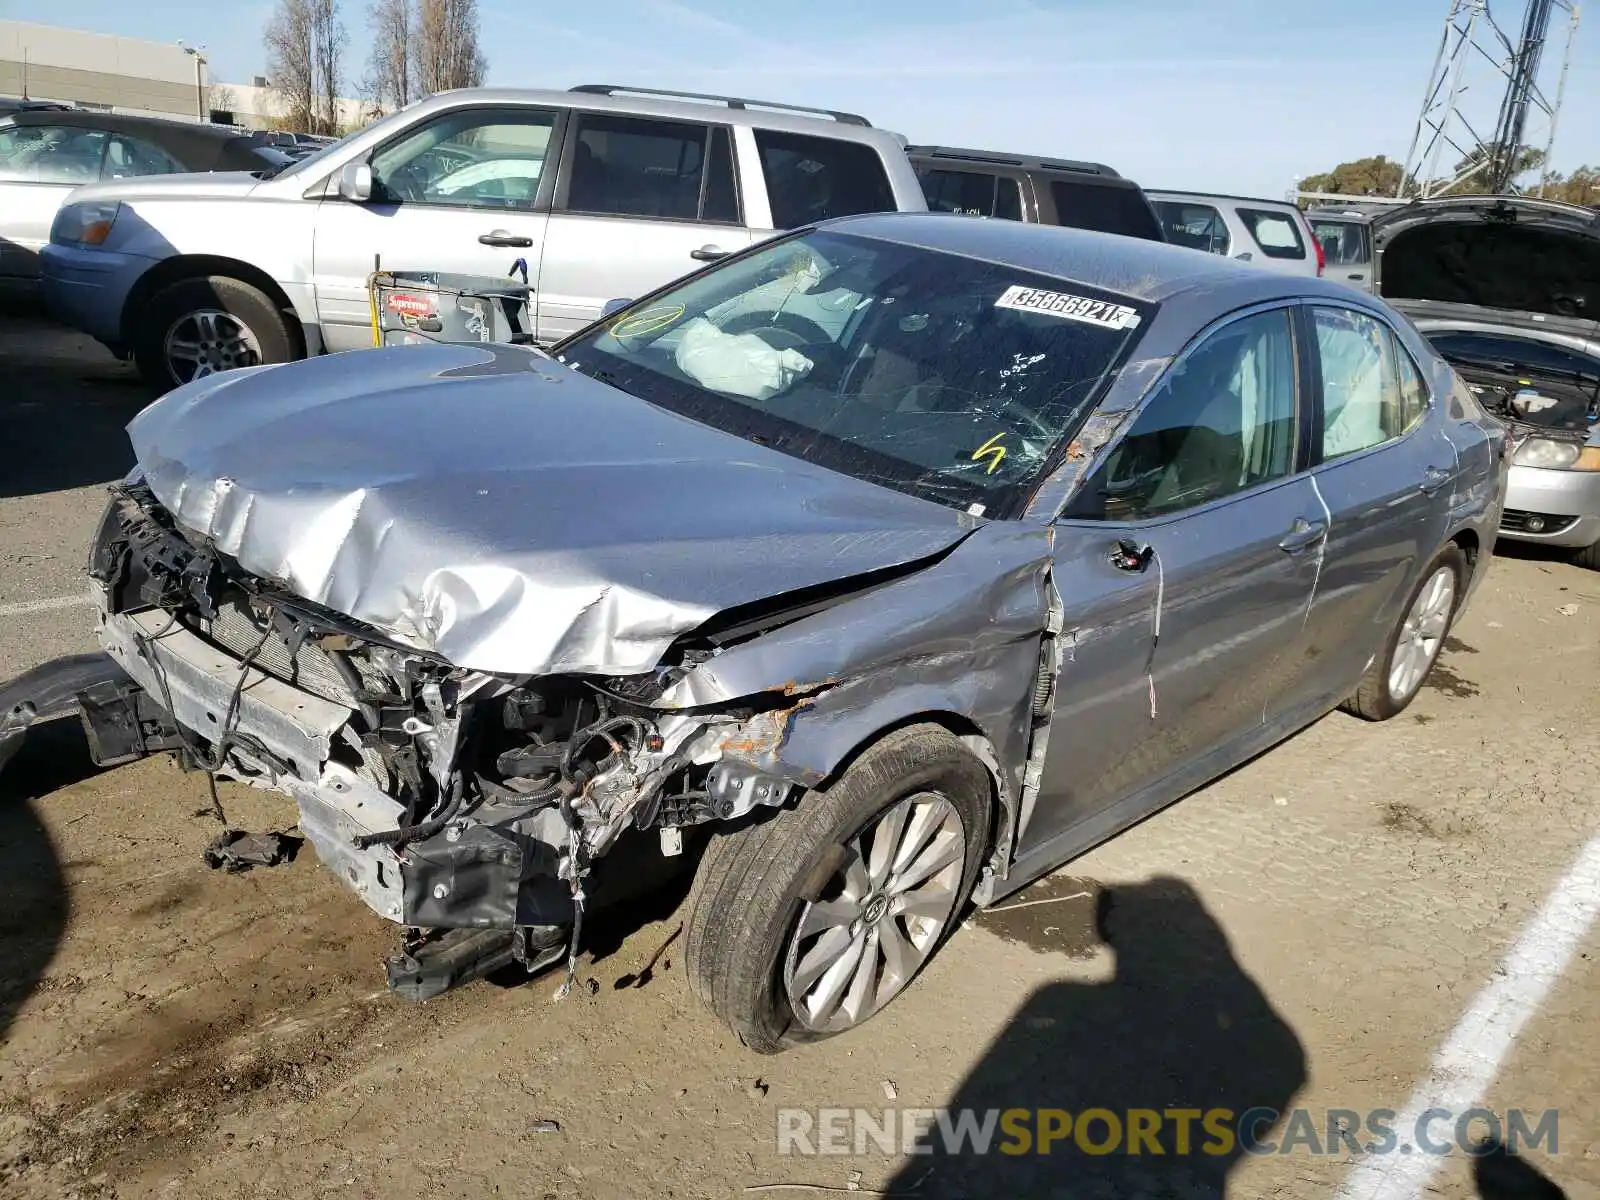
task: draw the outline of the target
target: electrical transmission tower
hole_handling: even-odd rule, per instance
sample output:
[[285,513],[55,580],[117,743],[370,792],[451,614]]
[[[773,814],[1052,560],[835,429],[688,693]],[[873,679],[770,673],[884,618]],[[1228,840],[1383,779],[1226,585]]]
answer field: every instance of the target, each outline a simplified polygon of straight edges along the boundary
[[[1444,193],[1470,177],[1477,177],[1489,193],[1509,193],[1515,178],[1528,168],[1528,148],[1542,151],[1538,192],[1542,194],[1549,175],[1550,160],[1574,38],[1579,22],[1579,5],[1573,0],[1527,0],[1515,42],[1492,14],[1489,0],[1452,0],[1396,196],[1413,189],[1423,197]],[[1562,42],[1558,63],[1545,54],[1553,23],[1566,27],[1555,34]]]

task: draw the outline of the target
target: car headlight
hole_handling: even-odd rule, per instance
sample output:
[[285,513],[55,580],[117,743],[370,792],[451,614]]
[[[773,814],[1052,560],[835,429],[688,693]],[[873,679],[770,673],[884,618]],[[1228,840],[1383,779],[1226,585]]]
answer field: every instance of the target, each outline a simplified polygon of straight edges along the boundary
[[98,246],[105,243],[122,205],[117,201],[85,201],[65,205],[58,211],[51,230],[51,240],[58,243],[91,246]]

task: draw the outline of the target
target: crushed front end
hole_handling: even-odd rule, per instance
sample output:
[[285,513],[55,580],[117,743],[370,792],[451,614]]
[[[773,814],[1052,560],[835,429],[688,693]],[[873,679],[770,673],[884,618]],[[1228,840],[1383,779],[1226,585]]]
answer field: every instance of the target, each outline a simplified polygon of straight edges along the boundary
[[[721,761],[722,748],[760,721],[759,706],[678,712],[650,706],[683,671],[669,666],[638,677],[509,677],[458,668],[254,575],[176,523],[141,481],[116,486],[92,549],[90,571],[101,596],[100,641],[133,684],[84,707],[87,726],[129,732],[124,752],[177,748],[191,766],[293,796],[302,830],[322,859],[378,914],[406,928],[405,948],[390,964],[391,985],[411,996],[427,996],[513,961],[533,970],[576,950],[585,906],[608,881],[591,876],[596,861],[645,831],[668,859],[680,849],[683,828],[785,802],[794,785]],[[620,853],[611,874],[632,873]]]

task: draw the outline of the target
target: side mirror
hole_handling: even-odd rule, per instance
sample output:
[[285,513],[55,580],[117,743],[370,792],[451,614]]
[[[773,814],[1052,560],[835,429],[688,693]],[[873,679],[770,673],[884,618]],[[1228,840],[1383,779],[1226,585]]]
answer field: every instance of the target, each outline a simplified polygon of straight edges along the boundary
[[631,299],[609,299],[604,305],[601,311],[601,319],[607,318],[622,310],[632,303]]
[[341,198],[357,203],[366,202],[371,198],[373,187],[373,178],[370,164],[364,161],[347,163],[341,170],[338,179],[338,193]]

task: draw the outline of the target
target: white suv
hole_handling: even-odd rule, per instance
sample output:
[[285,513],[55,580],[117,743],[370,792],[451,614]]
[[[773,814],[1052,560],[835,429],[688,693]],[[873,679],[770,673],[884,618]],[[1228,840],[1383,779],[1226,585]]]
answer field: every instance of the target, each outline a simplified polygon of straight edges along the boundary
[[521,259],[535,288],[536,339],[547,345],[599,318],[608,301],[640,295],[706,263],[780,231],[831,217],[874,211],[924,211],[927,204],[900,137],[851,114],[731,98],[590,85],[567,91],[476,89],[440,92],[265,178],[214,174],[86,187],[74,192],[59,213],[41,258],[45,300],[54,315],[136,361],[147,380],[164,389],[214,371],[373,345],[368,279],[375,269],[503,276]]
[[1146,194],[1155,209],[1169,242],[1259,264],[1266,268],[1299,275],[1322,276],[1326,266],[1323,247],[1315,237],[1304,213],[1295,205],[1281,201],[1207,193],[1146,190]]

